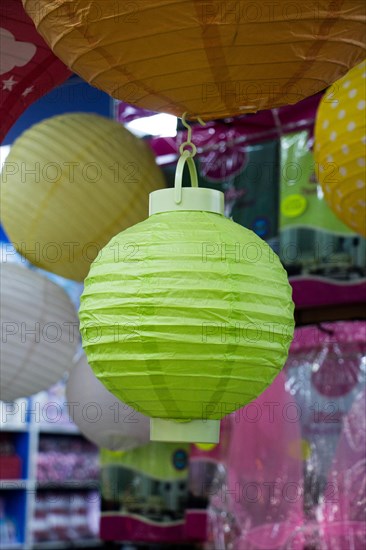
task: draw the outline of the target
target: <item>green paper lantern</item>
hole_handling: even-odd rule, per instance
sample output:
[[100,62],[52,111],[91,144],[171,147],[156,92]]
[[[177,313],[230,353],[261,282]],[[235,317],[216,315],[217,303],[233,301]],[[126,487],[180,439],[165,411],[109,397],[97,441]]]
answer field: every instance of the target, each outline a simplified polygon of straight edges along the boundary
[[115,236],[95,260],[86,279],[79,312],[83,345],[90,364],[99,380],[122,401],[152,418],[150,438],[155,440],[217,442],[220,419],[253,400],[269,386],[285,363],[294,328],[291,288],[285,271],[278,258],[267,244],[252,232],[223,216],[223,194],[215,189],[179,188],[160,190],[150,194],[150,218]]

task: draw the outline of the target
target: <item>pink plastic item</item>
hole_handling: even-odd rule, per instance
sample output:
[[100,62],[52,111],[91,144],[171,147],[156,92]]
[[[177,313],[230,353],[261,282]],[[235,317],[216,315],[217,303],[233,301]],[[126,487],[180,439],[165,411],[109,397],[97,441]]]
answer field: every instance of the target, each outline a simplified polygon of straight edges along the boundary
[[239,411],[233,418],[231,443],[227,459],[228,483],[222,498],[227,500],[230,512],[240,527],[240,536],[234,541],[233,548],[237,550],[274,550],[288,548],[296,550],[302,548],[301,526],[303,521],[302,444],[297,414],[297,406],[293,399],[285,390],[285,375],[281,372],[271,386],[256,400]]
[[321,528],[322,550],[343,550],[347,548],[354,550],[364,550],[366,546],[366,401],[366,394],[365,390],[357,394],[350,411],[343,420],[343,428],[335,456],[328,479],[328,490],[319,509],[318,515],[321,522]]

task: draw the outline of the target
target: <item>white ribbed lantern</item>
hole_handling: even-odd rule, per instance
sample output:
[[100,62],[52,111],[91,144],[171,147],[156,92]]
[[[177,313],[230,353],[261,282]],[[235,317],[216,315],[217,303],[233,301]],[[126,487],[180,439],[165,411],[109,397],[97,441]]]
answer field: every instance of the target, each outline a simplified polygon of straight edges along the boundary
[[4,401],[12,401],[18,398],[29,396],[46,389],[59,380],[72,365],[72,360],[78,344],[78,321],[76,311],[66,292],[60,287],[41,274],[16,263],[2,263],[0,267],[1,277],[1,313],[2,347],[0,371],[0,399]]
[[66,396],[72,419],[86,437],[98,446],[112,450],[128,450],[149,443],[149,431],[150,427],[149,418],[139,413],[129,406],[123,403],[107,390],[104,386],[95,376],[87,361],[85,354],[81,355],[71,372],[66,389]]

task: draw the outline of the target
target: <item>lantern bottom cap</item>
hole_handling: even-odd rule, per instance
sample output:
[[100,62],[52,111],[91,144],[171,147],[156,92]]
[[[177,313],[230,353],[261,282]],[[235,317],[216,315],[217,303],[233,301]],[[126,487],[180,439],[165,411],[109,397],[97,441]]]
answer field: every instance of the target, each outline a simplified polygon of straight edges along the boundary
[[220,420],[194,420],[187,422],[175,422],[177,421],[158,418],[150,418],[150,441],[157,441],[181,442],[200,443],[219,443],[220,425]]

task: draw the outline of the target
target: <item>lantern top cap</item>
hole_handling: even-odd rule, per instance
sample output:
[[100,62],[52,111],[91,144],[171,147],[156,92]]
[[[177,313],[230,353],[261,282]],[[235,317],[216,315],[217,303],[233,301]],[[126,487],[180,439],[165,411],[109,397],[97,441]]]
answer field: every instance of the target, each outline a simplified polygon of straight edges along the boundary
[[[178,162],[175,177],[175,184],[174,188],[160,190],[150,193],[149,208],[149,215],[165,212],[178,211],[204,211],[224,215],[224,195],[221,191],[205,188],[199,188],[196,168],[193,159],[192,151],[184,150],[181,155]],[[182,188],[182,180],[185,163],[187,163],[190,174],[192,187],[188,187]]]
[[150,194],[149,211],[149,215],[166,212],[177,211],[204,211],[224,215],[224,195],[221,191],[203,188],[192,188],[187,187],[182,189],[181,200],[177,203],[175,199],[175,189],[164,189],[155,191]]

